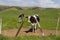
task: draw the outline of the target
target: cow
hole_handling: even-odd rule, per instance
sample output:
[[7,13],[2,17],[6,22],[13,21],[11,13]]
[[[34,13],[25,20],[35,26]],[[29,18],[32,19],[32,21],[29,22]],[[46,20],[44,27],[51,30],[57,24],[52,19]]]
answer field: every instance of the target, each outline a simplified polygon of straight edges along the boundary
[[32,26],[31,30],[35,33],[36,28],[37,30],[37,24],[38,26],[39,27],[41,31],[43,36],[44,36],[44,33],[41,27],[40,26],[39,21],[40,23],[40,19],[38,14],[36,14],[34,15],[29,16],[25,17],[29,20],[27,21],[32,24]]

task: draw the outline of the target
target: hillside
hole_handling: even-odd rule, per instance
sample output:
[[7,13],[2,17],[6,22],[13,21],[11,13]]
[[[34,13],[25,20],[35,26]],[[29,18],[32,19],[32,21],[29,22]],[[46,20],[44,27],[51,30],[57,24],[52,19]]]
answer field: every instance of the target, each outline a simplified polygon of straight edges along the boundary
[[[3,23],[2,25],[3,26],[2,29],[13,29],[13,28],[18,28],[21,25],[18,23],[18,21],[19,20],[18,17],[20,13],[24,13],[25,14],[25,17],[29,15],[33,15],[35,13],[36,14],[36,13],[39,14],[41,20],[40,20],[40,23],[43,29],[44,28],[44,29],[55,29],[56,28],[57,17],[60,16],[59,12],[60,13],[60,9],[54,9],[54,8],[22,8],[22,10],[18,9],[16,7],[9,8],[2,11],[0,11],[0,17],[2,17]],[[26,18],[24,18],[24,27],[27,27],[31,25],[28,23]],[[60,29],[60,27],[59,28]],[[60,24],[60,23],[59,23]],[[60,26],[60,25],[59,25]]]

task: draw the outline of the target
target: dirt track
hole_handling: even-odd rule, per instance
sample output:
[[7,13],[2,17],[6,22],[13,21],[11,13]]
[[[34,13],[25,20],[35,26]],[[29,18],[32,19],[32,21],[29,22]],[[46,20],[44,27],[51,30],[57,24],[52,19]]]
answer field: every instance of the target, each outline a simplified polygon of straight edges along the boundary
[[[35,31],[37,32],[35,33],[31,32],[27,33],[25,31],[29,29],[27,28],[22,28],[18,36],[42,36],[40,30],[39,29]],[[16,33],[18,29],[13,29],[9,30],[3,30],[2,33],[3,35],[11,37],[15,37]],[[55,30],[48,30],[44,29],[45,35],[46,36],[51,34],[52,32],[52,35],[56,34]],[[60,30],[59,30],[57,34],[60,34]]]

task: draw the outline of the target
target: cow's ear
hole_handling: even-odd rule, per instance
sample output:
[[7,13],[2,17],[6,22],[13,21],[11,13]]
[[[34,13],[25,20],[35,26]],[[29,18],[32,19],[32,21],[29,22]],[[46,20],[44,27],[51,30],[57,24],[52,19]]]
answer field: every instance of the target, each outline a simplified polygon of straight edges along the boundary
[[19,17],[24,17],[24,14],[20,14]]

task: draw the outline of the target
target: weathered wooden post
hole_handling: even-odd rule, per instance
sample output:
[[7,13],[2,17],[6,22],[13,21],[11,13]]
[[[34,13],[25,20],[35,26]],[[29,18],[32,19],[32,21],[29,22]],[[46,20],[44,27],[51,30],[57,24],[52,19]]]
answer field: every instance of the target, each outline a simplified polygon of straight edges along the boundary
[[19,23],[21,24],[15,36],[16,37],[17,37],[23,25],[24,21],[23,20],[24,14],[21,14],[19,15],[20,21]]
[[2,18],[0,18],[0,34],[1,34],[2,22]]
[[42,33],[42,36],[44,36],[44,33],[39,23],[36,18],[35,18],[38,25]]
[[57,20],[56,31],[56,36],[58,32],[59,20],[59,16]]

